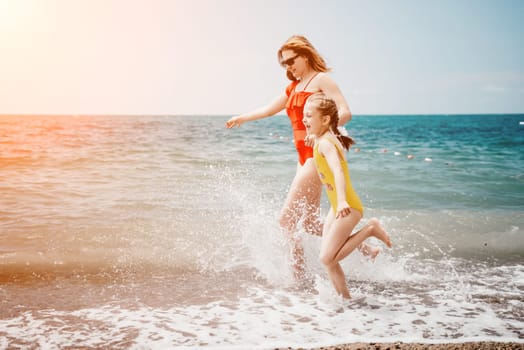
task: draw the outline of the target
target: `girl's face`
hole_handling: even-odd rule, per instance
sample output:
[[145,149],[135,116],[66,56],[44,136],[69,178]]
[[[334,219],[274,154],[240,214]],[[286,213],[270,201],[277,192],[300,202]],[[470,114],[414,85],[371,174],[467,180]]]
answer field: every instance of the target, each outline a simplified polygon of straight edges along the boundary
[[307,133],[309,135],[313,135],[318,137],[324,134],[329,128],[329,116],[321,115],[321,112],[316,108],[315,103],[310,102],[306,102],[303,112],[303,122],[306,127]]
[[300,79],[307,70],[307,61],[305,57],[298,54],[292,50],[283,50],[281,54],[282,55],[281,64],[284,68],[291,72],[295,78]]

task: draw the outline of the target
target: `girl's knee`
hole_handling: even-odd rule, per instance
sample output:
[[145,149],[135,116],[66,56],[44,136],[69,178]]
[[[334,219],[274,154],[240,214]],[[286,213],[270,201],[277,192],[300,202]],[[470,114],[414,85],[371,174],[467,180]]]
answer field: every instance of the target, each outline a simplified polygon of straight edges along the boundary
[[322,264],[327,267],[331,266],[334,262],[333,257],[331,254],[328,254],[321,252],[319,256],[319,259]]
[[371,236],[373,231],[378,227],[380,227],[380,222],[377,218],[373,217],[368,221],[367,225],[367,230],[365,230],[366,236]]

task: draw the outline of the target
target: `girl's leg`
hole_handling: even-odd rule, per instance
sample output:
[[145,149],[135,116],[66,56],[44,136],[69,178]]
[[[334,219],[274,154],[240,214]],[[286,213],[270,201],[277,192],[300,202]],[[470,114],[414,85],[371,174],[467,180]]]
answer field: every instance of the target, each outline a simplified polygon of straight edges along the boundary
[[363,242],[366,237],[361,234],[362,230],[351,236],[349,235],[360,220],[361,216],[359,212],[353,209],[347,217],[336,219],[334,217],[334,210],[330,208],[326,221],[322,239],[319,259],[326,268],[330,279],[337,293],[345,298],[350,298],[349,290],[346,285],[346,278],[338,260],[335,260],[335,258],[342,247],[348,245],[348,249],[351,246],[353,250],[359,246],[359,244]]
[[[360,235],[366,239],[369,237],[374,236],[380,240],[390,248],[392,247],[392,244],[389,235],[383,227],[378,219],[372,218],[361,230],[349,237],[334,258],[335,261],[341,261],[351,253],[354,249],[350,241],[354,235]],[[359,248],[365,243],[361,243]]]
[[[308,159],[303,166],[297,165],[297,172],[292,183],[280,216],[280,226],[289,234],[293,234],[300,219],[304,218],[304,230],[310,234],[321,236],[323,231],[323,225],[320,219],[320,203],[322,187],[313,159]],[[364,255],[373,259],[380,253],[380,248],[368,244],[364,241],[359,247],[359,251]],[[300,242],[295,243],[296,250],[294,255],[301,261],[303,261],[303,253],[300,248]]]
[[[294,210],[293,223],[288,226],[293,226],[292,230],[296,229],[296,225],[301,218],[304,218],[304,228],[307,233],[319,236],[321,236],[323,231],[323,225],[320,216],[320,203],[322,188],[322,184],[319,178],[313,159],[308,159],[303,166],[297,165],[297,175],[299,171],[307,183],[305,188],[306,192],[301,203],[297,196],[291,195],[293,189],[290,189],[286,203],[290,201],[299,207]],[[380,253],[381,248],[362,242],[358,248],[362,254],[373,259]]]
[[[315,167],[312,159],[308,159],[304,165],[297,167],[297,172],[290,187],[288,194],[280,215],[280,226],[290,239],[291,245],[291,251],[293,259],[293,266],[295,270],[295,277],[302,278],[304,274],[304,252],[300,241],[298,237],[295,233],[299,220],[309,213],[313,213],[313,219],[318,216],[319,207],[321,192],[321,184]],[[316,230],[320,230],[320,225],[315,225]]]
[[328,230],[325,230],[320,251],[320,260],[326,267],[330,278],[337,292],[345,298],[350,297],[346,284],[345,276],[339,262],[348,255],[366,239],[372,235],[383,241],[388,247],[392,246],[389,236],[376,218],[372,218],[366,226],[355,234],[348,236],[346,232],[351,232],[361,219],[361,215],[357,210],[352,210],[350,215],[339,219],[333,219],[334,215],[332,208],[326,221],[329,221],[328,226]]

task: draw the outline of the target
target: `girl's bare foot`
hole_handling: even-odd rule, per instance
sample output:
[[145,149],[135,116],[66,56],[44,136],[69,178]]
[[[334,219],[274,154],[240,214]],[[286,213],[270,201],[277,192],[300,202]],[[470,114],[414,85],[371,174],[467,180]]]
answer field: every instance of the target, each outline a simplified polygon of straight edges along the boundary
[[372,218],[368,224],[369,225],[371,230],[370,234],[385,243],[387,247],[391,248],[392,247],[392,243],[389,235],[386,231],[382,226],[379,220],[375,218]]

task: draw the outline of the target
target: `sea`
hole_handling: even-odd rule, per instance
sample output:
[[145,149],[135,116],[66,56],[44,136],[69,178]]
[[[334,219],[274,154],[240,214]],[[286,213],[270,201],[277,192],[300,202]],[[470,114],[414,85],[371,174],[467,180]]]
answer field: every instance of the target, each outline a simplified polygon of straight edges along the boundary
[[[357,143],[346,153],[352,181],[364,204],[366,214],[359,225],[376,216],[392,237],[392,250],[371,237],[369,241],[384,248],[374,261],[356,251],[341,262],[352,297],[348,302],[336,295],[318,258],[321,238],[299,230],[305,250],[308,278],[297,283],[290,268],[288,243],[278,224],[278,216],[296,170],[297,159],[288,118],[284,114],[226,129],[225,122],[231,116],[124,116],[120,115],[0,116],[0,349],[112,348],[117,349],[272,349],[282,347],[315,347],[354,342],[397,342],[447,343],[471,341],[524,342],[524,115],[355,115],[345,128]],[[328,201],[323,193],[321,215],[328,213]]]

